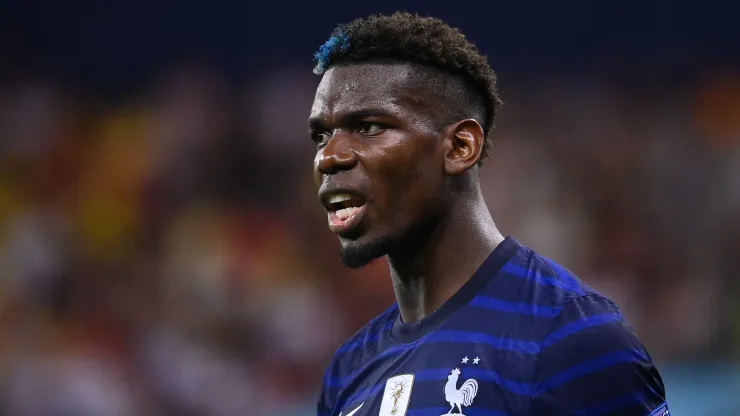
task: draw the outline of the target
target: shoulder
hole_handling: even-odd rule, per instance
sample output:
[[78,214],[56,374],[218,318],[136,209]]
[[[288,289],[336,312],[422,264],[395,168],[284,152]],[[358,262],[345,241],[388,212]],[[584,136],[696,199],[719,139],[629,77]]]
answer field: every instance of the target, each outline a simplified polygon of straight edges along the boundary
[[551,288],[543,294],[553,296],[562,306],[574,299],[581,297],[594,295],[608,301],[608,299],[604,297],[584,282],[573,272],[567,268],[551,259],[541,255],[531,249],[527,248],[521,253],[520,258],[526,261],[528,268],[540,279],[543,286]]
[[389,331],[393,323],[398,309],[395,304],[365,325],[342,344],[335,352],[324,373],[318,405],[317,415],[329,415],[334,407],[337,394],[353,377],[353,373],[379,353],[379,347],[383,340],[384,335]]
[[631,348],[644,351],[644,348],[633,329],[625,320],[616,304],[608,298],[598,293],[593,292],[569,299],[565,303],[542,342],[541,354],[551,349],[559,349],[577,347],[581,355],[586,352],[597,352],[603,350],[612,350],[620,347]]
[[336,350],[333,361],[335,361],[340,355],[344,362],[350,357],[358,358],[369,355],[374,355],[382,338],[391,328],[398,312],[396,303],[374,318],[350,337]]
[[[618,305],[608,297],[592,288],[585,283],[571,271],[554,261],[538,254],[528,248],[527,253],[528,268],[544,280],[549,279],[548,284],[543,285],[545,290],[539,290],[535,296],[546,297],[549,304],[556,305],[558,313],[554,316],[549,329],[543,338],[541,351],[545,352],[551,347],[558,348],[564,345],[574,346],[574,342],[579,348],[596,348],[606,342],[612,345],[622,345],[644,349],[633,329],[624,318]],[[592,336],[598,333],[598,337]]]
[[[562,358],[571,357],[575,360],[609,353],[611,357],[625,352],[625,359],[640,357],[649,360],[646,350],[633,329],[625,319],[618,305],[608,297],[592,288],[579,279],[574,273],[552,260],[539,255],[530,250],[530,269],[540,272],[544,278],[553,279],[548,290],[540,290],[540,297],[549,297],[549,302],[557,305],[557,314],[553,317],[548,330],[541,339],[541,346],[537,364],[540,375],[551,370],[548,366],[563,367],[568,365],[568,360],[558,359],[551,363],[546,360],[555,353]],[[602,356],[602,360],[607,360],[606,356]]]
[[505,291],[516,297],[518,301],[558,308],[563,307],[568,301],[585,295],[596,294],[596,291],[587,285],[571,271],[547,257],[541,255],[528,247],[516,242],[518,248],[500,270],[497,284],[491,286],[492,290],[496,290],[498,294],[492,293],[492,296],[500,295],[503,286]]
[[561,283],[558,290],[550,291],[560,297],[560,310],[542,340],[535,365],[536,369],[532,385],[533,410],[545,413],[553,411],[612,411],[618,408],[631,409],[637,414],[647,414],[665,404],[665,393],[662,379],[649,354],[632,327],[626,322],[619,308],[612,300],[589,287],[569,271],[551,260],[536,256],[536,261]]
[[365,362],[370,360],[376,355],[385,335],[391,328],[398,310],[395,304],[373,319],[351,336],[340,346],[336,350],[327,368],[326,375],[324,381],[326,384],[328,377],[341,377],[350,373],[359,367]]

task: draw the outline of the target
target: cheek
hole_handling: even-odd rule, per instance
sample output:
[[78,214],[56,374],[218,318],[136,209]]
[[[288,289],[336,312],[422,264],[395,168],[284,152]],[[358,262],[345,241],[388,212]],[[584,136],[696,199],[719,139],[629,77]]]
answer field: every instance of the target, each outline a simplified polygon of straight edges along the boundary
[[[379,185],[384,186],[386,199],[383,206],[387,208],[391,218],[395,218],[394,222],[404,222],[411,221],[423,211],[427,202],[437,191],[441,169],[435,161],[439,159],[434,146],[428,144],[425,146],[411,145],[409,139],[385,152],[384,159],[390,163],[383,163],[378,171]],[[410,140],[429,140],[424,138]]]

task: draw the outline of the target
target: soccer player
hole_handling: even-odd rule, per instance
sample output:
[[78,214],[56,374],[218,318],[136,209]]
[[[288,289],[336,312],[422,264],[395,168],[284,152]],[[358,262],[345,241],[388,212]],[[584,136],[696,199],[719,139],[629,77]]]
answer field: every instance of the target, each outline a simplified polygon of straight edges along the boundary
[[493,69],[461,32],[438,19],[397,12],[389,16],[372,16],[339,26],[316,54],[315,73],[322,76],[308,120],[310,135],[317,145],[313,168],[320,201],[327,210],[329,228],[339,236],[341,261],[349,268],[358,268],[383,255],[388,259],[396,303],[365,326],[338,349],[325,373],[318,409],[318,416],[562,415],[668,415],[663,382],[648,353],[613,302],[588,287],[568,270],[499,232],[485,204],[479,183],[479,166],[489,151],[491,133],[500,103]]

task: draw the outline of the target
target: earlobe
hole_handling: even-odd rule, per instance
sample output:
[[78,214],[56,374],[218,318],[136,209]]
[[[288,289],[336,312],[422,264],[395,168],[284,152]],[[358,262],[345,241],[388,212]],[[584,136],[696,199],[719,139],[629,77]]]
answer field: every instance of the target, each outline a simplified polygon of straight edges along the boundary
[[463,173],[477,165],[481,155],[485,138],[482,127],[475,119],[466,119],[449,126],[446,132],[445,145],[445,172],[449,175],[455,175]]

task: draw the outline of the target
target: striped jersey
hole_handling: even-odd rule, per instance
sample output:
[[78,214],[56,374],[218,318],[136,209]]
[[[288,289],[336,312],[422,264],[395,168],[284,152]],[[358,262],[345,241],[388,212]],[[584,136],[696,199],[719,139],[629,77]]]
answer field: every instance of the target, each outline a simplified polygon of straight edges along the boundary
[[466,284],[435,312],[416,323],[403,323],[396,304],[366,325],[337,350],[325,373],[318,405],[317,416],[436,416],[457,415],[480,416],[529,415],[634,415],[669,416],[662,379],[647,351],[613,302],[587,286],[568,270],[508,237],[492,253]]

